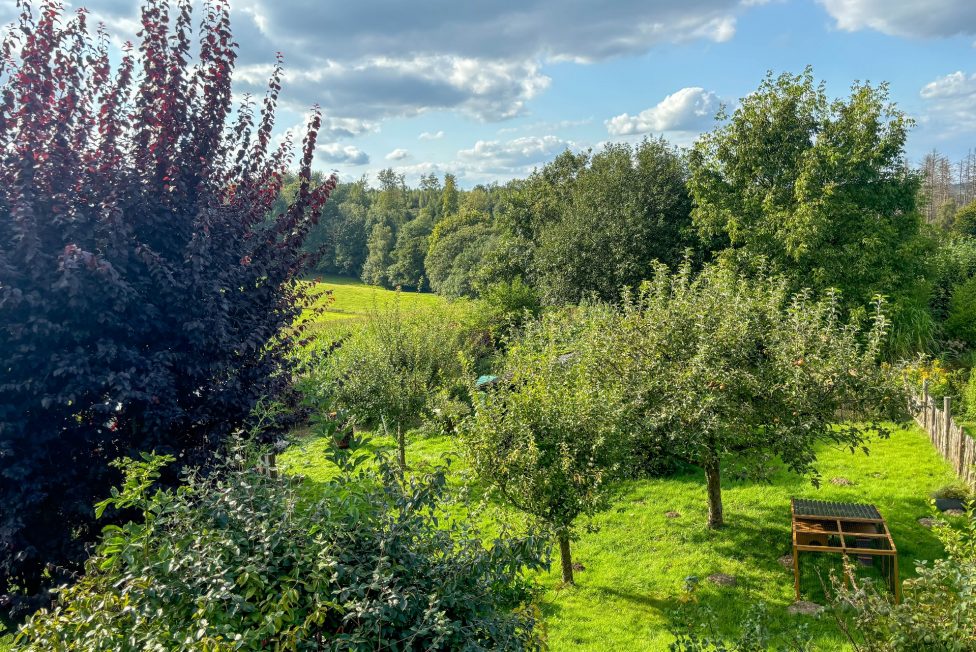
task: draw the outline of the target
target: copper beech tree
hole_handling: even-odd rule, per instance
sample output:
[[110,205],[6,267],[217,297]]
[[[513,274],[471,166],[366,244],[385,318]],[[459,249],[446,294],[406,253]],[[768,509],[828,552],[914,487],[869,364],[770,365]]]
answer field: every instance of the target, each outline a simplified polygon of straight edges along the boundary
[[20,17],[3,39],[0,67],[0,527],[0,608],[13,613],[83,558],[84,544],[92,539],[93,504],[119,479],[109,460],[149,449],[174,455],[181,463],[204,464],[226,436],[245,421],[259,397],[279,393],[288,379],[285,350],[297,333],[282,333],[304,303],[298,276],[310,259],[301,247],[336,182],[334,177],[313,185],[311,167],[320,117],[315,110],[301,145],[296,198],[283,210],[273,210],[285,172],[293,163],[290,137],[275,147],[272,136],[282,68],[279,59],[260,107],[248,99],[234,106],[231,81],[236,52],[226,2],[204,3],[199,16],[191,16],[191,1],[145,0],[138,47],[127,46],[116,57],[102,28],[90,29],[84,10],[65,17],[60,1],[20,2]]

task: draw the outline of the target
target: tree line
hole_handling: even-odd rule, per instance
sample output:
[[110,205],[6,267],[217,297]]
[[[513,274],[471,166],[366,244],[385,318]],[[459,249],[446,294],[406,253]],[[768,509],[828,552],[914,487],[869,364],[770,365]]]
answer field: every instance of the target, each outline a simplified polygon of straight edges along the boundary
[[687,257],[696,265],[721,260],[748,275],[779,274],[788,279],[791,291],[838,289],[845,310],[866,305],[876,293],[888,296],[894,321],[889,353],[900,355],[939,348],[951,341],[976,342],[971,335],[948,323],[954,296],[976,270],[976,205],[972,205],[972,156],[959,166],[962,180],[948,187],[932,157],[918,170],[908,164],[904,144],[913,122],[890,101],[887,85],[855,84],[847,97],[831,99],[809,69],[799,74],[771,75],[729,115],[718,115],[715,129],[684,151],[661,139],[648,138],[637,144],[610,143],[598,151],[564,152],[526,178],[461,190],[453,175],[426,175],[415,189],[391,168],[380,172],[376,188],[364,178],[339,185],[309,243],[321,257],[315,271],[357,277],[372,284],[439,293],[450,297],[487,295],[519,283],[529,288],[541,305],[573,304],[585,298],[617,301],[621,288],[638,285],[656,260],[673,269]]

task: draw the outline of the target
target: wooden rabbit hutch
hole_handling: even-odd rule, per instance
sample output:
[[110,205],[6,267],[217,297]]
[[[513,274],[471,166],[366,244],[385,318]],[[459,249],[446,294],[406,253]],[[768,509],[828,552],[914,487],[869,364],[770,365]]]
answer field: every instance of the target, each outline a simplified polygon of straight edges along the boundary
[[853,503],[828,502],[793,498],[791,502],[792,518],[792,544],[796,599],[800,601],[800,579],[799,552],[818,552],[835,553],[851,557],[869,565],[878,557],[881,572],[887,577],[896,602],[900,602],[900,586],[898,574],[897,550],[886,523],[874,505]]

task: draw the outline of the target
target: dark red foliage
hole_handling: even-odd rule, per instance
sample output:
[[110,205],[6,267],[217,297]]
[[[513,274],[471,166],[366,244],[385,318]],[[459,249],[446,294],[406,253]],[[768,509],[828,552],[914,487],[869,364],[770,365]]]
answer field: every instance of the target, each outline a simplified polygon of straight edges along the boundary
[[118,479],[106,462],[147,449],[175,453],[183,463],[205,463],[230,432],[242,425],[259,397],[279,393],[288,381],[287,336],[279,337],[305,301],[297,277],[309,262],[301,247],[337,180],[313,187],[310,169],[320,117],[315,113],[303,142],[299,165],[300,189],[293,204],[279,214],[271,213],[293,150],[289,140],[273,148],[272,131],[281,73],[278,61],[261,109],[232,106],[231,76],[236,57],[226,2],[207,3],[198,22],[199,51],[194,58],[190,0],[144,2],[139,50],[127,46],[117,67],[110,66],[109,41],[102,28],[90,33],[84,12],[64,17],[60,2],[48,0],[35,7],[23,3],[21,17],[4,41],[0,69],[0,604],[16,604],[15,591],[38,596],[46,587],[43,570],[76,567],[93,535],[93,504]]

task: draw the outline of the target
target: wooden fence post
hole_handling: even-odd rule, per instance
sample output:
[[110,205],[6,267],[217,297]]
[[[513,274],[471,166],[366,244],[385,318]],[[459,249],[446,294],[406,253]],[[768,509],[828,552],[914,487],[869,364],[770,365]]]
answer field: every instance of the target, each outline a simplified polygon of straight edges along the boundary
[[966,435],[961,426],[956,425],[959,439],[957,449],[957,463],[956,465],[959,475],[965,479],[967,475],[966,463]]
[[930,440],[932,439],[931,430],[929,426],[930,404],[929,389],[928,391],[929,383],[928,379],[923,380],[922,391],[923,419],[923,427],[930,436]]
[[943,438],[944,444],[942,449],[943,453],[946,457],[950,457],[950,449],[951,431],[950,427],[951,421],[951,396],[945,396],[944,398],[942,426],[944,435]]

